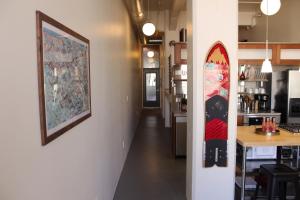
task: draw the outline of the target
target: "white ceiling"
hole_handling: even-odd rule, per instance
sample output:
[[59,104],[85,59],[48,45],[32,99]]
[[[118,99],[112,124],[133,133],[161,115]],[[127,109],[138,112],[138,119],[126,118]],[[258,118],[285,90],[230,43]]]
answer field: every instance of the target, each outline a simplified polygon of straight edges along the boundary
[[148,8],[148,1],[149,1],[149,7],[150,11],[155,10],[153,11],[162,10],[170,9],[172,4],[173,0],[145,0],[141,0],[142,6],[146,12]]
[[[149,3],[149,10],[152,11],[165,10],[169,10],[170,12],[170,19],[174,19],[170,21],[170,29],[174,29],[175,25],[176,27],[177,19],[178,15],[181,10],[186,10],[186,0],[123,0],[130,14],[130,16],[132,20],[137,33],[142,38],[143,38],[143,34],[141,32],[141,25],[144,23],[146,14],[147,14],[148,10],[148,1]],[[259,6],[260,4],[259,3],[263,0],[238,0],[239,2],[239,11],[242,12],[260,12]],[[144,17],[139,17],[137,14],[137,9],[139,3],[141,6],[141,11],[143,12],[144,16]]]
[[259,11],[260,4],[261,0],[239,0],[239,11],[243,12],[252,11]]

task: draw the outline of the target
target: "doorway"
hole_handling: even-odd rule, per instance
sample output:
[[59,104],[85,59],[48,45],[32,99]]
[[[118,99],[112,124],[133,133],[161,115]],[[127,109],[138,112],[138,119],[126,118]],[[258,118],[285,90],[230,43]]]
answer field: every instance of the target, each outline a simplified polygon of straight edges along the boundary
[[144,46],[142,51],[143,67],[143,106],[149,108],[160,107],[160,103],[161,99],[160,94],[160,58],[159,45],[148,45]]
[[143,74],[144,86],[144,107],[160,107],[160,93],[159,72],[159,68],[157,69],[144,69],[144,76]]

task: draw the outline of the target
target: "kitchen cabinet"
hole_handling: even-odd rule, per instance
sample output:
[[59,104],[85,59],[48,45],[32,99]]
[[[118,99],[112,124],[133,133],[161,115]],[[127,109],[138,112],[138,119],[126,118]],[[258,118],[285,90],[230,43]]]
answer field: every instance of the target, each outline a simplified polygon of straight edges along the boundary
[[[261,65],[263,62],[266,56],[265,48],[266,48],[264,43],[239,43],[238,55],[238,59],[239,65],[245,65],[243,64],[252,65]],[[268,47],[268,55],[270,60],[273,65],[275,61],[277,55],[275,54],[277,53],[276,49],[276,45],[272,44],[271,43]]]
[[278,54],[277,61],[280,65],[292,65],[299,66],[300,64],[300,44],[278,44],[277,47]]
[[186,157],[187,139],[187,118],[185,114],[176,112],[178,113],[172,113],[172,151],[174,156],[177,157]]
[[[268,55],[272,65],[298,66],[300,65],[300,44],[292,43],[271,43],[268,47]],[[263,62],[265,58],[265,43],[239,43],[238,57],[239,59],[239,65],[249,64],[250,65],[261,65]]]

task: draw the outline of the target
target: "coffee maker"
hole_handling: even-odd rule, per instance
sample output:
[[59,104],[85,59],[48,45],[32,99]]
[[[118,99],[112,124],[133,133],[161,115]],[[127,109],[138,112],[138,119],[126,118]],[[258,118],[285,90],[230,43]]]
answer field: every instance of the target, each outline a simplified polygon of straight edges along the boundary
[[268,111],[270,110],[268,106],[269,96],[268,94],[255,94],[254,97],[255,95],[255,99],[258,103],[258,111]]

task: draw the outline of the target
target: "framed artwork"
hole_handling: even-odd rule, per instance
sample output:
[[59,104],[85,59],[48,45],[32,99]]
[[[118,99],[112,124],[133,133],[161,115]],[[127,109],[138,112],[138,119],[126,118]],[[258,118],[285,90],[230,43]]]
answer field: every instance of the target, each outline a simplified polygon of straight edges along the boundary
[[89,40],[75,32],[53,19],[39,11],[36,12],[37,32],[38,81],[39,83],[39,97],[40,117],[42,145],[46,145],[53,140],[91,116],[91,99],[90,76],[90,63]]

